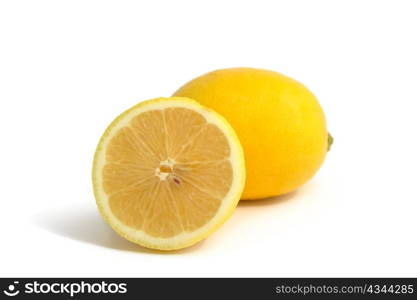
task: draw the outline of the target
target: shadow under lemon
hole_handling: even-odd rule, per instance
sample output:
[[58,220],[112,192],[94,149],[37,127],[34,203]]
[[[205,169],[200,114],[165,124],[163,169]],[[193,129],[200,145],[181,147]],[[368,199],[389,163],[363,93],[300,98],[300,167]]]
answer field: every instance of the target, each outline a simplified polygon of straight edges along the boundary
[[201,242],[187,248],[174,251],[164,251],[148,249],[133,243],[121,237],[106,224],[95,207],[77,206],[79,207],[67,207],[51,209],[47,211],[39,213],[34,216],[34,223],[43,229],[57,235],[81,242],[87,243],[102,247],[118,250],[150,254],[167,254],[189,252],[194,251],[202,245]]
[[[35,224],[43,229],[60,236],[77,241],[111,249],[148,254],[169,254],[193,252],[201,247],[205,240],[201,241],[190,247],[183,249],[172,251],[163,251],[144,248],[121,237],[117,234],[104,222],[95,206],[94,205],[75,206],[50,209],[35,215],[33,220]],[[256,200],[243,200],[239,202],[238,209],[243,209],[255,207],[274,206],[284,205],[287,202],[305,193],[307,189],[311,188],[311,182],[300,189],[283,195]],[[233,215],[230,221],[239,222],[239,220],[234,220]],[[255,214],[253,217],[259,216],[259,214]]]
[[275,205],[282,204],[292,199],[298,194],[298,190],[297,190],[278,196],[276,196],[265,198],[254,200],[241,200],[238,205],[240,207],[244,207],[265,206],[271,206]]

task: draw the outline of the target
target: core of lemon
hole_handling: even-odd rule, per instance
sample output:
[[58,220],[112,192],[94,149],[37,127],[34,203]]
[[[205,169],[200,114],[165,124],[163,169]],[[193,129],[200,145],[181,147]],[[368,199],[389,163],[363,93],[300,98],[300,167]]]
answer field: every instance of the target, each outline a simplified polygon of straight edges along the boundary
[[205,238],[229,218],[237,205],[244,187],[245,177],[245,167],[242,148],[234,131],[223,117],[190,99],[181,97],[151,99],[136,105],[122,114],[112,122],[103,135],[96,150],[93,168],[93,181],[95,196],[100,212],[112,228],[124,238],[146,247],[163,250],[172,250],[187,247]]

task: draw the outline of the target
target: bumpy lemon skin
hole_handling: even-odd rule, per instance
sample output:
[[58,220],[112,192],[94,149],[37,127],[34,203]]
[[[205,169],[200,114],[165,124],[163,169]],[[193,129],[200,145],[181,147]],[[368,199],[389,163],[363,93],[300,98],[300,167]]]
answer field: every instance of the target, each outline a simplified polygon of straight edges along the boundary
[[313,94],[302,84],[284,75],[268,70],[249,68],[232,68],[214,71],[201,76],[187,83],[174,93],[174,96],[189,97],[214,110],[225,117],[236,131],[244,150],[246,165],[246,183],[242,198],[249,200],[281,195],[293,191],[313,177],[324,161],[327,152],[328,142],[328,136],[325,118],[322,108]]

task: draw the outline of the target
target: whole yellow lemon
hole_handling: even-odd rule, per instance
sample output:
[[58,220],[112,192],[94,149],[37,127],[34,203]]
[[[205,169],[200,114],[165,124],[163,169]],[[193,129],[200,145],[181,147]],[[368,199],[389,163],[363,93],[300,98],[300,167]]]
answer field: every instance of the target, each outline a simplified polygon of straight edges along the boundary
[[313,94],[302,84],[284,75],[268,70],[249,68],[232,68],[214,71],[201,76],[187,83],[174,93],[174,96],[189,97],[216,111],[225,117],[236,131],[244,150],[247,171],[245,188],[241,199],[257,199],[284,194],[294,190],[312,178],[324,161],[329,146],[329,141],[325,118],[322,108]]

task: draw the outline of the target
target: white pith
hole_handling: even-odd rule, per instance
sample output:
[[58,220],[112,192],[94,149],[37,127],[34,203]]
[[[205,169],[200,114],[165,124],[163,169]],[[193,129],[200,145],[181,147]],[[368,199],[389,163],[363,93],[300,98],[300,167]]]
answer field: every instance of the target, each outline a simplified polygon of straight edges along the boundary
[[159,167],[155,169],[155,176],[160,177],[158,178],[162,181],[165,181],[170,174],[169,172],[164,172],[159,168],[163,166],[168,167],[172,170],[175,164],[176,163],[174,159],[170,158],[167,159],[160,162],[160,167]]

